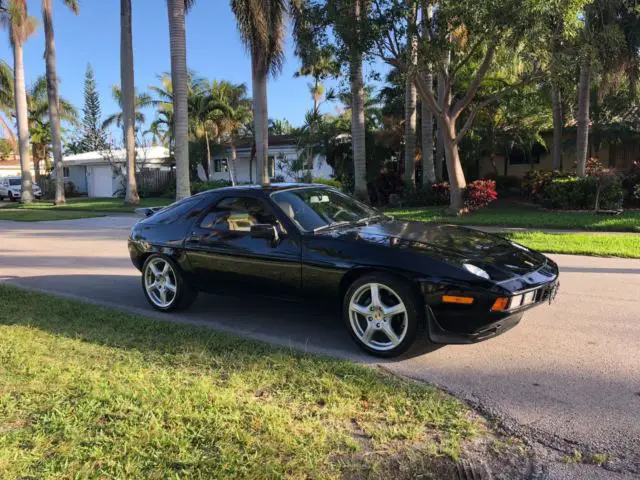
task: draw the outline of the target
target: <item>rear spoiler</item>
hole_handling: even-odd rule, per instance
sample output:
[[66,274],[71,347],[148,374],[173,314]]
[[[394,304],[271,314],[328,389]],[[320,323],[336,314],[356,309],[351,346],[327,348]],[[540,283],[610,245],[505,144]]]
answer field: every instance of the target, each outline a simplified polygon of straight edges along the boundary
[[146,217],[149,217],[153,215],[164,207],[146,207],[142,208],[139,208],[135,209],[135,213],[139,215],[142,215]]

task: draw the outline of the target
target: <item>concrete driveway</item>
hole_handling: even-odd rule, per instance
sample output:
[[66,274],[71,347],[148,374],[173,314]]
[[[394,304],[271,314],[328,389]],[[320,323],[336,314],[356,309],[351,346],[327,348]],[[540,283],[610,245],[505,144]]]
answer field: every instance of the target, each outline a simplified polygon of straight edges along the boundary
[[[553,255],[561,268],[561,291],[555,304],[530,311],[519,326],[502,336],[477,345],[431,348],[423,342],[402,359],[386,362],[383,366],[396,373],[435,384],[465,399],[487,414],[497,416],[510,431],[525,436],[547,452],[557,452],[560,457],[574,449],[611,455],[613,460],[607,470],[591,466],[552,465],[549,472],[551,478],[637,478],[640,474],[640,260],[629,260]],[[137,218],[121,216],[91,219],[33,223],[0,222],[0,280],[165,319],[147,306],[140,288],[139,273],[130,264],[126,247],[127,231]],[[207,325],[255,338],[314,352],[328,353],[373,364],[374,359],[363,355],[352,343],[336,315],[325,312],[310,312],[298,305],[269,301],[247,302],[232,298],[202,295],[189,312],[168,317],[176,321]]]

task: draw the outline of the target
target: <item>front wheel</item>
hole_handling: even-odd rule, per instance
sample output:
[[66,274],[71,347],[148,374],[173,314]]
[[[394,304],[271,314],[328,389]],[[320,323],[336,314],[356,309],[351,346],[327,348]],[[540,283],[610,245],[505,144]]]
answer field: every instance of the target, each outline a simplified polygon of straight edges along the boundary
[[167,312],[185,309],[189,307],[195,300],[197,296],[197,291],[190,287],[185,281],[178,266],[170,258],[158,254],[154,254],[145,261],[142,271],[142,284],[143,290],[147,299],[153,308],[160,311]]
[[424,315],[420,302],[408,283],[391,275],[380,273],[363,276],[355,281],[348,290],[344,300],[343,315],[348,329],[355,342],[364,350],[371,354],[381,357],[392,357],[397,356],[406,351],[414,341],[417,335],[419,325]]
[[11,202],[15,202],[17,201],[17,197],[16,197],[10,192],[9,191],[8,197]]

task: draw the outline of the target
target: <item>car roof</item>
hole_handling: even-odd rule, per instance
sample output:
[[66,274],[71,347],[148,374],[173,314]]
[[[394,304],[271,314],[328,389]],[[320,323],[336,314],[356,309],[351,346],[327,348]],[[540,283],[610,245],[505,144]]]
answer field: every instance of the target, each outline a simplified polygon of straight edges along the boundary
[[273,183],[265,186],[261,185],[244,185],[224,187],[202,192],[203,194],[214,193],[219,193],[238,192],[236,193],[263,191],[268,194],[280,191],[302,188],[331,188],[324,184],[294,183]]

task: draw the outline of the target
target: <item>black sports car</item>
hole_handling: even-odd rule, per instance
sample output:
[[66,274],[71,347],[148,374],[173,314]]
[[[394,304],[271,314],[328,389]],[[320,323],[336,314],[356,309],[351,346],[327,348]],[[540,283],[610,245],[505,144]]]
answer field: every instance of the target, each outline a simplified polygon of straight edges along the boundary
[[152,306],[161,311],[170,311],[190,306],[199,291],[268,295],[327,303],[336,300],[341,301],[345,325],[356,343],[371,354],[388,357],[400,354],[411,345],[420,329],[426,328],[430,340],[436,343],[472,343],[493,337],[516,325],[526,310],[554,299],[558,285],[558,267],[554,262],[539,253],[500,237],[461,227],[394,220],[332,188],[321,185],[275,184],[267,187],[249,186],[223,188],[198,194],[159,210],[146,210],[147,217],[133,227],[129,241],[131,261],[142,273],[143,291]]

